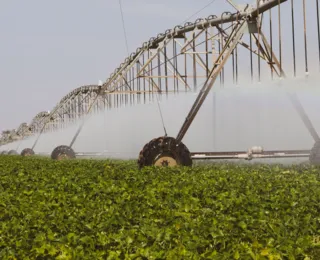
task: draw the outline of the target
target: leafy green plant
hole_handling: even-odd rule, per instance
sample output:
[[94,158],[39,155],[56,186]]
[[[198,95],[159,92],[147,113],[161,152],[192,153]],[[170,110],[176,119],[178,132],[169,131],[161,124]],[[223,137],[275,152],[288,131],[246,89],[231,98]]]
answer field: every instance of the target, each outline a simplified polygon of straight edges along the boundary
[[158,168],[148,167],[138,171],[135,162],[89,160],[55,161],[43,158],[0,156],[0,259],[275,259],[319,259],[320,251],[320,169],[312,166],[294,166],[290,167],[258,165],[214,164],[189,168]]

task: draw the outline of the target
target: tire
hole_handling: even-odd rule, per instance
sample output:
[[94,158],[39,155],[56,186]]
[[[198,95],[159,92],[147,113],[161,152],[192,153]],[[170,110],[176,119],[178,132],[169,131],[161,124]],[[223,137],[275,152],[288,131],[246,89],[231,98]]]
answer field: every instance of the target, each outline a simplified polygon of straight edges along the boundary
[[8,153],[8,155],[17,155],[18,153],[14,150],[10,150]]
[[30,148],[26,148],[22,150],[21,155],[21,156],[25,156],[23,157],[28,156],[33,156],[35,154],[33,150]]
[[317,141],[311,150],[309,158],[311,164],[316,165],[320,165],[320,141]]
[[177,145],[176,139],[172,137],[159,137],[154,139],[153,139],[143,147],[143,148],[140,152],[138,161],[138,165],[140,169],[146,166],[152,166],[171,167],[180,165],[181,166],[192,166],[192,161],[190,152],[186,146],[181,142]]
[[73,159],[77,157],[76,156],[75,153],[71,147],[63,145],[57,147],[52,151],[51,156],[51,158],[54,160]]

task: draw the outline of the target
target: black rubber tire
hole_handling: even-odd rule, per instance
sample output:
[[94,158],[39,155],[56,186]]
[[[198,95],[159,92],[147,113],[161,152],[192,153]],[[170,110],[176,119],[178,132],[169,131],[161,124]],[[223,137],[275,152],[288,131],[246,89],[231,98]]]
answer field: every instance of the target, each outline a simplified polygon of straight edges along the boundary
[[76,157],[75,153],[71,147],[64,145],[62,145],[57,147],[52,151],[51,156],[51,158],[54,160],[71,159],[77,158]]
[[33,150],[30,148],[26,148],[21,151],[21,156],[25,156],[23,157],[28,156],[33,156],[35,154]]
[[18,153],[14,150],[10,150],[8,153],[8,155],[18,155]]
[[140,169],[146,166],[151,166],[155,164],[155,160],[162,156],[169,156],[175,159],[178,165],[183,166],[192,166],[192,161],[190,152],[186,146],[181,142],[177,145],[176,139],[172,137],[167,137],[163,136],[165,137],[160,137],[153,139],[143,147],[143,148],[140,152],[138,161],[138,165]]
[[2,150],[1,155],[7,155],[9,153],[7,151],[3,151]]
[[317,141],[311,150],[309,158],[311,164],[316,165],[320,165],[320,141]]

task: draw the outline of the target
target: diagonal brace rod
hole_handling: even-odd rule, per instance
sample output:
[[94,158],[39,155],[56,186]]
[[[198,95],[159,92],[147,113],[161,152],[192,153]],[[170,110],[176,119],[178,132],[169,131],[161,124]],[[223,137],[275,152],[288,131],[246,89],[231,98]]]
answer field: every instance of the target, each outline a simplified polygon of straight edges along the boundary
[[243,36],[244,32],[248,25],[246,20],[242,20],[242,23],[231,33],[227,42],[223,49],[219,55],[214,65],[206,82],[202,88],[186,119],[179,132],[176,139],[179,144],[183,138],[190,126],[198,112],[208,94],[215,82],[220,72],[223,68],[228,59],[237,45],[239,41]]
[[319,142],[320,140],[320,138],[318,134],[308,116],[305,111],[296,94],[288,93],[288,96],[301,119],[311,135],[315,142]]

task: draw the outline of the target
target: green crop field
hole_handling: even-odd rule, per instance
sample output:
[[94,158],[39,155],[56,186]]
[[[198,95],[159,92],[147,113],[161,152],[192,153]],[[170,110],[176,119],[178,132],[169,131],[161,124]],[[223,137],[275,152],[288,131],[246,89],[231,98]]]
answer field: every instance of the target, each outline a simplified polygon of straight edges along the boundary
[[138,170],[135,162],[91,160],[54,161],[47,159],[34,157],[0,156],[0,259],[320,259],[320,168],[305,165],[289,167],[260,165],[215,164],[188,168],[146,168]]

